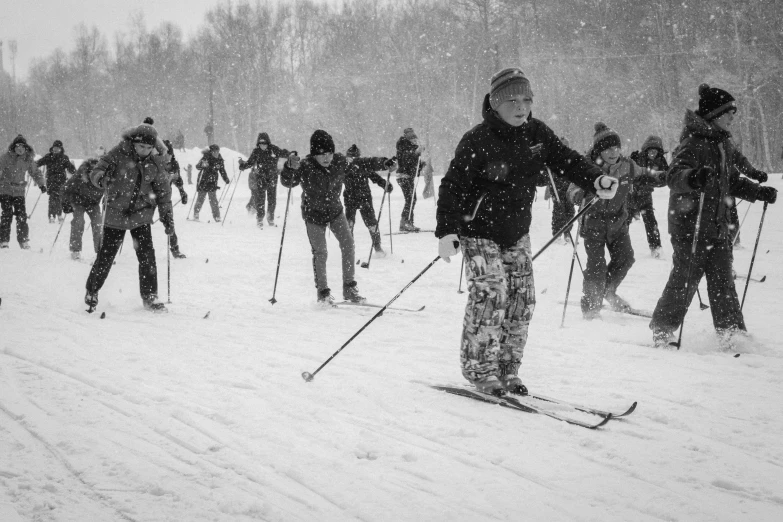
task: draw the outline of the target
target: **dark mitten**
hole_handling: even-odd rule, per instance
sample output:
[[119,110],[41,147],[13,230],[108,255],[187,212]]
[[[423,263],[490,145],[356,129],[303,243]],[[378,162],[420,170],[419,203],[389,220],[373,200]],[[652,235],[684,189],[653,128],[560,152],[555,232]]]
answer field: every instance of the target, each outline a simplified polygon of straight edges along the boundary
[[714,173],[714,168],[707,166],[705,166],[694,170],[689,174],[688,183],[693,189],[700,190],[704,188],[707,184],[710,176]]
[[395,162],[395,158],[385,159],[384,165],[387,169],[393,165],[394,165]]
[[183,190],[180,191],[181,199],[181,200],[183,204],[187,204],[188,200],[188,196],[186,192]]
[[44,185],[40,186],[40,189],[42,193],[47,193],[47,189],[46,186],[42,186]]
[[247,167],[247,163],[243,160],[240,158],[238,162],[240,171],[245,170]]
[[760,183],[764,183],[767,182],[768,178],[768,174],[762,171],[756,171],[750,176],[753,180],[754,179]]
[[760,186],[758,189],[757,200],[767,202],[765,203],[773,204],[776,202],[777,196],[777,191],[775,188],[767,186]]
[[387,182],[385,186],[385,191],[386,193],[390,193],[392,192],[394,187],[393,186],[390,182]]

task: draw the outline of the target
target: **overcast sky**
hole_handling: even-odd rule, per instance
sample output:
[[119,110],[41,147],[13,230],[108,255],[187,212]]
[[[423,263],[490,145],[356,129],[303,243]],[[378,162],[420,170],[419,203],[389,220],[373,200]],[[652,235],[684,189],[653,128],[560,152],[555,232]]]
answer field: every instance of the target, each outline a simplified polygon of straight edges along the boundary
[[[10,40],[17,40],[16,72],[18,80],[25,78],[31,61],[35,58],[43,58],[59,47],[67,52],[71,49],[74,38],[74,29],[81,21],[88,26],[96,25],[111,45],[115,32],[128,32],[131,16],[134,12],[142,11],[148,28],[155,28],[163,21],[171,21],[181,28],[186,39],[195,34],[198,27],[203,22],[205,14],[210,7],[226,2],[226,0],[0,0],[0,38],[3,42],[4,69],[10,74],[12,70],[9,45]],[[273,0],[269,3],[278,3]]]

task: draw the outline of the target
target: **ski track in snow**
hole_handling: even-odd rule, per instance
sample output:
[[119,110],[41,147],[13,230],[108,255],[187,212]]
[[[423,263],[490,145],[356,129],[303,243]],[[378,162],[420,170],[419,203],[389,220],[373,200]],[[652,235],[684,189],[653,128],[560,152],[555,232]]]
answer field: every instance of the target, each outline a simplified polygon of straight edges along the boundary
[[[521,413],[432,390],[424,384],[460,384],[459,341],[466,296],[457,294],[461,263],[437,263],[393,304],[406,307],[427,306],[421,313],[388,312],[379,317],[308,384],[299,377],[302,371],[313,371],[378,311],[370,308],[321,309],[316,306],[309,247],[299,208],[301,189],[293,189],[275,305],[270,305],[287,190],[279,186],[276,227],[259,230],[244,208],[249,196],[244,172],[224,226],[211,222],[208,204],[201,210],[202,224],[184,220],[190,205],[175,207],[176,226],[186,260],[173,260],[170,313],[157,315],[142,310],[133,248],[128,242],[100,294],[98,310],[89,316],[82,302],[89,264],[69,260],[66,229],[49,257],[56,230],[41,212],[31,220],[32,251],[4,250],[0,260],[0,518],[43,521],[316,520],[451,520],[646,521],[783,520],[783,454],[778,436],[783,428],[783,351],[777,343],[783,227],[777,204],[769,207],[753,276],[768,275],[766,283],[751,283],[745,307],[746,322],[755,339],[740,347],[740,359],[718,351],[709,313],[691,305],[680,351],[652,350],[647,319],[604,312],[602,321],[583,322],[578,307],[568,307],[565,328],[559,328],[571,249],[555,244],[535,262],[537,304],[521,373],[528,387],[543,394],[611,410],[639,401],[636,413],[593,432],[538,415]],[[360,289],[372,302],[386,303],[430,262],[438,250],[433,234],[407,234],[383,238],[388,257],[373,259],[370,271],[355,265]],[[655,191],[656,214],[664,237],[665,261],[650,259],[641,220],[630,228],[637,260],[619,292],[636,307],[652,311],[671,267],[665,216],[668,192]],[[754,204],[742,232],[746,249],[735,251],[737,273],[746,273],[762,208]],[[551,212],[541,196],[534,204],[533,250],[548,239]],[[162,225],[152,227],[157,253],[160,298],[166,300],[166,250]],[[335,295],[340,298],[340,258],[336,241],[329,235],[328,273]],[[417,225],[434,229],[433,200],[418,199]],[[371,242],[363,223],[356,223],[357,260],[365,261]],[[579,300],[582,274],[576,273],[569,299]],[[182,165],[198,161],[196,149],[177,155]],[[403,204],[397,190],[391,200],[394,224]],[[223,148],[230,177],[238,155]],[[85,233],[85,257],[90,260],[91,237]],[[377,205],[383,192],[373,185]]]

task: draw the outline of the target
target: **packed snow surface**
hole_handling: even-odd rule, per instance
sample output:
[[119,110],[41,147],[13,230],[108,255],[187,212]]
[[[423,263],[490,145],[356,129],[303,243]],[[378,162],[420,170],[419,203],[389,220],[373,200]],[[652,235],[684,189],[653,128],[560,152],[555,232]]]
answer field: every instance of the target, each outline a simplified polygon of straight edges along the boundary
[[[460,262],[437,262],[393,304],[426,310],[416,313],[388,311],[376,319],[308,384],[301,372],[312,372],[379,311],[369,308],[318,309],[309,246],[299,208],[301,189],[292,189],[275,306],[271,302],[288,189],[278,187],[277,227],[259,230],[245,208],[249,195],[245,171],[229,208],[230,192],[221,205],[226,224],[215,224],[206,203],[199,222],[185,221],[189,205],[175,206],[176,227],[186,260],[172,260],[169,314],[144,312],[138,292],[137,263],[129,240],[111,271],[95,314],[85,313],[84,286],[93,257],[89,232],[84,233],[84,262],[71,261],[68,250],[69,216],[50,256],[58,225],[47,223],[44,194],[31,220],[31,251],[20,251],[12,231],[11,248],[0,253],[0,520],[71,521],[328,521],[473,520],[608,521],[783,521],[783,351],[780,340],[783,207],[769,205],[753,273],[765,283],[750,283],[744,310],[752,339],[741,344],[739,359],[719,350],[709,314],[694,301],[687,316],[681,351],[652,349],[648,319],[605,312],[601,321],[584,322],[577,306],[568,306],[564,329],[560,325],[571,254],[570,246],[555,244],[535,261],[537,305],[520,374],[531,391],[616,411],[638,401],[636,413],[593,432],[539,415],[521,413],[433,390],[426,383],[460,385],[459,346],[466,295],[459,295]],[[385,304],[436,257],[437,241],[432,233],[382,236],[389,257],[373,259],[369,270],[355,267],[360,290],[371,302]],[[670,270],[671,249],[666,232],[667,188],[655,191],[656,212],[664,237],[665,261],[650,258],[641,220],[631,226],[636,262],[618,293],[639,308],[653,310]],[[763,205],[754,203],[742,228],[742,249],[736,251],[735,269],[747,274]],[[534,206],[532,237],[535,252],[550,236],[550,211],[541,190]],[[160,224],[153,226],[161,300],[168,300],[166,238]],[[330,235],[329,279],[337,299],[341,297],[339,247]],[[435,228],[434,203],[419,197],[415,223],[425,229]],[[366,262],[371,239],[360,220],[355,229],[357,258]],[[403,194],[396,185],[391,199],[392,227],[396,232]],[[198,161],[195,149],[177,155],[183,168]],[[569,301],[579,301],[582,277],[576,271]],[[237,154],[224,149],[229,176],[234,176]],[[376,212],[383,192],[373,184]],[[34,188],[28,197],[28,213],[38,194]],[[387,204],[381,226],[388,233]],[[769,184],[783,189],[779,174]]]

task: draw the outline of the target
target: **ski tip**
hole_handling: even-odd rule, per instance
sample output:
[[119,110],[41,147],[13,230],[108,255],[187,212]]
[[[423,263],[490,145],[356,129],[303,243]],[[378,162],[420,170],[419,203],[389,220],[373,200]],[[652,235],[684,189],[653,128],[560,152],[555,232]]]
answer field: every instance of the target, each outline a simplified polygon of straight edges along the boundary
[[210,315],[211,311],[208,311],[204,317],[203,318],[203,319],[207,319]]
[[761,283],[765,282],[766,278],[766,275],[765,275],[758,281]]
[[205,263],[208,263],[209,261],[209,260],[207,257]]
[[426,305],[425,305],[421,306],[421,307],[417,309],[417,312],[423,311],[425,309]]
[[100,317],[101,319],[105,319],[106,315],[106,313],[104,312],[102,312]]
[[733,357],[736,358],[738,358],[742,355],[739,353],[735,353]]
[[605,417],[598,423],[592,426],[590,426],[590,429],[596,429],[602,427],[608,423],[608,422],[614,418],[614,416],[610,413]]

